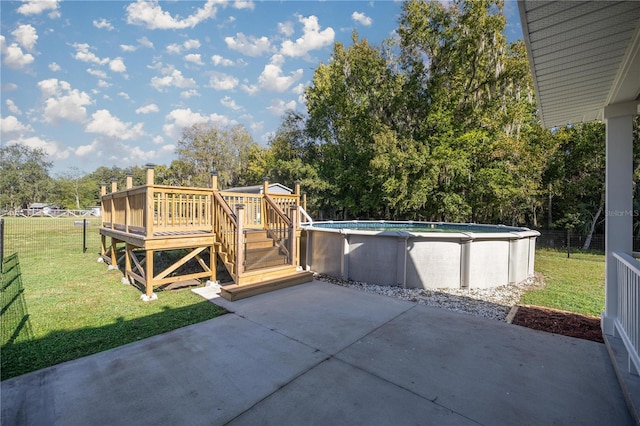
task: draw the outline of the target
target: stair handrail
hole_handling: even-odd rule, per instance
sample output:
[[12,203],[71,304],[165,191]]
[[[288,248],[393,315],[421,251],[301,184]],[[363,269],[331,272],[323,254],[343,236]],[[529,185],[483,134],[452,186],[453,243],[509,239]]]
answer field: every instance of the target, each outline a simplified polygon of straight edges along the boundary
[[289,258],[290,254],[290,249],[287,244],[289,240],[288,232],[291,225],[291,220],[269,194],[263,194],[265,205],[265,213],[264,228],[268,234],[286,254]]
[[[213,222],[216,239],[220,243],[222,251],[226,252],[229,259],[236,259],[237,251],[236,245],[238,225],[236,217],[227,203],[217,190],[213,190],[213,196],[214,212],[215,216]],[[240,265],[234,264],[234,271],[229,271],[232,278],[236,279],[240,270]]]

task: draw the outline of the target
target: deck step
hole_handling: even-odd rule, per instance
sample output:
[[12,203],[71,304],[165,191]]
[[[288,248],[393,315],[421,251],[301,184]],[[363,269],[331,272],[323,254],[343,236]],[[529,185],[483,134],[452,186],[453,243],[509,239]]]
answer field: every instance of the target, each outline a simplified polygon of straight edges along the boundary
[[234,284],[221,287],[221,296],[230,301],[234,301],[281,289],[312,281],[313,279],[313,273],[306,271],[295,271],[287,275],[281,277],[249,284]]
[[266,248],[262,248],[247,250],[245,260],[245,270],[253,270],[257,269],[283,265],[287,264],[288,260],[287,256],[281,253],[278,247],[268,247]]

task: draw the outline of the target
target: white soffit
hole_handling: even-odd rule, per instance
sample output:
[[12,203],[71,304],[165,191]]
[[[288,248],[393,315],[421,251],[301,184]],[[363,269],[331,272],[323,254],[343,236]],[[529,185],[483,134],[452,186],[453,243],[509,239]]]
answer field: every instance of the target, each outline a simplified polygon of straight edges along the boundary
[[640,95],[640,1],[556,1],[520,0],[519,7],[522,26],[534,82],[542,124],[548,128],[581,122],[603,119],[603,108],[607,105],[638,100]]

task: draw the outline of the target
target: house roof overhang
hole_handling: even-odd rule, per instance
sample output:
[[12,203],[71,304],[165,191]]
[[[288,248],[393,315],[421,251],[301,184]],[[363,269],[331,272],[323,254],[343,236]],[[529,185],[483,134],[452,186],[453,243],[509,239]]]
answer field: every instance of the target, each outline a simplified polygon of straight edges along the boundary
[[582,122],[605,119],[605,108],[616,105],[626,110],[633,109],[637,114],[640,103],[640,1],[557,1],[519,0],[519,9],[523,32],[536,92],[540,117],[544,127],[549,128]]

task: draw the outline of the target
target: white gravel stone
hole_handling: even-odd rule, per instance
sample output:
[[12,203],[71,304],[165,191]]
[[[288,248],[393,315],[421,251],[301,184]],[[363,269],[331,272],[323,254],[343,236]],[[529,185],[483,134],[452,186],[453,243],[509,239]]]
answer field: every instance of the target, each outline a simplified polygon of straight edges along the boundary
[[505,320],[512,306],[518,304],[523,293],[534,288],[540,288],[541,281],[538,276],[532,277],[518,284],[479,289],[452,289],[448,288],[436,289],[426,289],[404,288],[397,286],[374,285],[356,281],[344,280],[316,273],[315,278],[326,282],[367,292],[383,295],[421,304],[502,321]]

